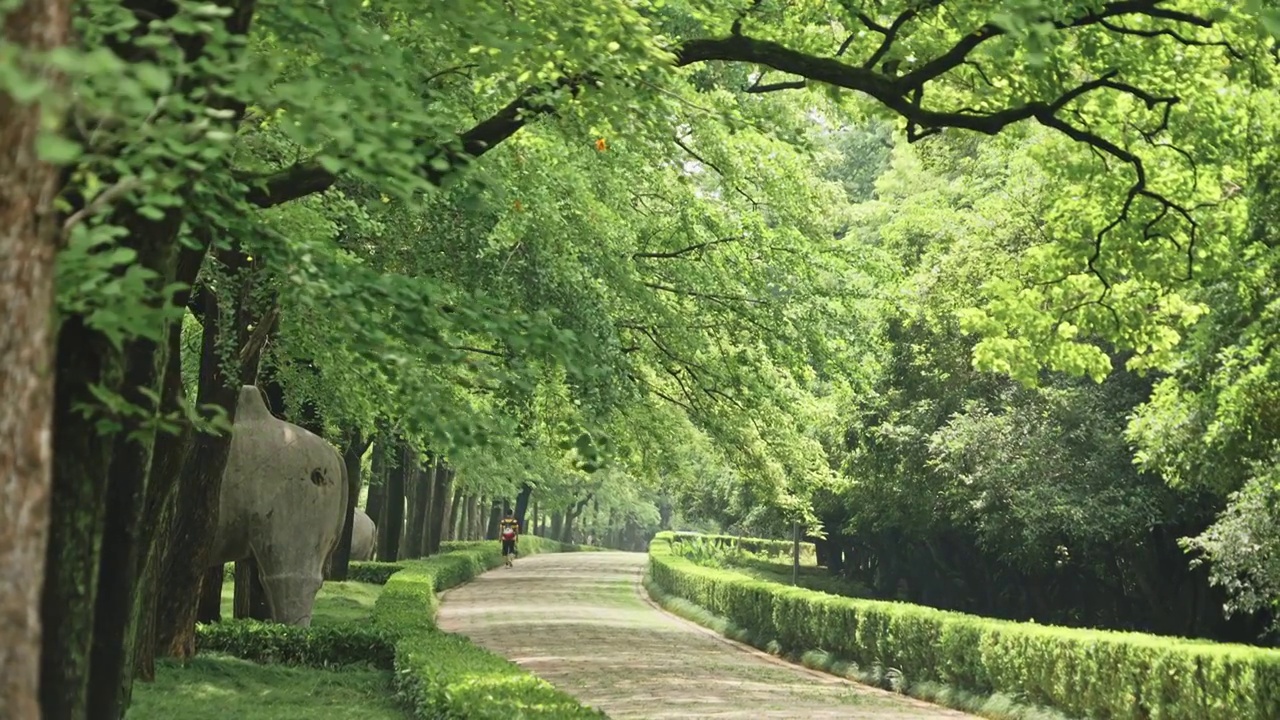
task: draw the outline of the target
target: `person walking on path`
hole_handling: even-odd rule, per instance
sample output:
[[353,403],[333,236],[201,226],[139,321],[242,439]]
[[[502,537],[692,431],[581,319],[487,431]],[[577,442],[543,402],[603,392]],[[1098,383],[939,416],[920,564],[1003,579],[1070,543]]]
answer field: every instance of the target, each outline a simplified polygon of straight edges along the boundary
[[513,558],[517,555],[517,545],[519,533],[519,524],[509,509],[500,524],[499,533],[502,546],[502,553],[506,567],[513,567]]

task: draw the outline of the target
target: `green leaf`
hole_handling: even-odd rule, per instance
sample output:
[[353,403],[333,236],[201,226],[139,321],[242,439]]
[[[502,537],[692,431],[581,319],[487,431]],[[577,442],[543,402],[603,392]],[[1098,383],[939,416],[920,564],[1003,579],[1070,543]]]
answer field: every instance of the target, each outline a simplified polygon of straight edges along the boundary
[[79,158],[83,149],[78,143],[53,132],[42,132],[36,137],[35,148],[38,156],[41,160],[58,165],[70,164]]

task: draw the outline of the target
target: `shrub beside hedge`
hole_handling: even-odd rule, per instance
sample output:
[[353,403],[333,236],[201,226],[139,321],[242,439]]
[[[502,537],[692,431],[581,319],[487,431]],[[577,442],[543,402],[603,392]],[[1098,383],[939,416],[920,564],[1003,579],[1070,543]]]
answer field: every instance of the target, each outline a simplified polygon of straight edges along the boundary
[[404,569],[405,565],[401,562],[351,561],[348,567],[348,581],[368,583],[378,585],[385,585],[388,579],[397,572]]
[[659,533],[650,546],[651,580],[662,590],[724,617],[760,638],[774,639],[786,652],[824,651],[866,667],[877,665],[899,669],[909,682],[939,682],[976,693],[1004,693],[1078,717],[1124,720],[1231,720],[1280,718],[1280,651],[1132,633],[1062,628],[989,619],[908,604],[848,598],[757,580],[733,571],[699,566],[671,552],[674,533]]
[[382,669],[392,669],[394,659],[393,636],[376,629],[346,626],[315,626],[306,628],[247,620],[234,621],[197,626],[197,650],[219,652],[256,662],[327,668],[366,664]]

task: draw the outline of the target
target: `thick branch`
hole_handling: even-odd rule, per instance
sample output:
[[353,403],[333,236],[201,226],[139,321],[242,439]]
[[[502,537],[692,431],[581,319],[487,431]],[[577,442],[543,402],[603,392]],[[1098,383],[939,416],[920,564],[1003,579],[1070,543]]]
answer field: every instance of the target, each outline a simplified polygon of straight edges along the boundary
[[746,88],[745,92],[752,94],[761,94],[785,90],[802,89],[808,85],[806,80],[801,79],[799,80],[787,81],[765,84],[756,83]]
[[[577,77],[564,79],[552,88],[530,88],[493,115],[466,131],[450,146],[436,149],[420,170],[429,183],[439,186],[450,176],[516,133],[535,116],[553,112],[555,107],[545,99],[548,92],[566,88],[575,96],[589,78]],[[336,182],[337,177],[315,160],[309,160],[264,178],[256,179],[248,193],[248,200],[259,207],[268,208],[326,190]]]
[[[752,63],[803,78],[767,85],[753,84],[750,93],[803,87],[814,81],[863,93],[907,120],[909,139],[918,139],[948,127],[993,135],[1013,124],[1033,118],[1055,127],[1065,121],[1046,122],[1073,100],[1091,90],[1107,86],[1147,101],[1132,88],[1087,82],[1053,100],[1038,100],[988,113],[965,109],[942,111],[925,108],[921,102],[925,85],[962,65],[976,66],[970,55],[984,42],[1007,33],[995,24],[986,24],[967,34],[952,47],[901,77],[887,67],[883,73],[874,69],[879,61],[890,54],[905,27],[927,10],[941,6],[945,0],[929,0],[901,13],[887,27],[863,14],[858,21],[883,37],[881,43],[860,66],[844,63],[837,57],[821,57],[793,50],[775,42],[744,36],[740,17],[729,37],[689,39],[673,49],[679,67],[713,60]],[[555,107],[544,98],[547,92],[566,88],[575,94],[591,77],[581,76],[562,80],[551,88],[529,88],[496,114],[472,128],[447,147],[435,148],[421,170],[426,180],[437,185],[515,133],[536,116],[555,112]],[[1117,25],[1112,20],[1127,17],[1142,17],[1201,28],[1214,27],[1211,20],[1183,11],[1162,7],[1163,0],[1116,0],[1071,20],[1049,20],[1059,31],[1096,25],[1120,35],[1167,36],[1188,45],[1222,45],[1233,52],[1225,43],[1197,40],[1169,29],[1137,30]],[[269,207],[327,189],[337,178],[317,162],[309,161],[257,180],[247,198],[261,207]],[[1088,142],[1091,148],[1118,157],[1100,143]],[[677,139],[681,147],[697,158],[690,147]],[[841,56],[852,40],[846,40]]]
[[[862,67],[867,69],[874,68],[879,61],[889,52],[897,38],[900,31],[905,24],[916,17],[922,9],[930,9],[941,4],[945,0],[931,0],[919,8],[909,8],[896,17],[889,27],[881,26],[864,13],[860,12],[857,15],[859,21],[869,29],[881,34],[883,38],[881,44],[863,64]],[[843,46],[842,52],[838,52],[837,56],[843,54]]]
[[1099,23],[1108,30],[1117,34],[1152,38],[1165,36],[1187,46],[1207,47],[1212,46],[1223,47],[1233,58],[1244,61],[1245,56],[1225,40],[1214,41],[1200,40],[1186,37],[1169,28],[1145,29],[1132,28],[1105,21]]
[[742,296],[730,296],[707,293],[702,293],[678,288],[657,283],[645,282],[644,285],[649,288],[674,294],[725,302],[734,302],[766,305],[768,301]]
[[730,237],[717,239],[699,243],[682,248],[678,250],[666,252],[641,252],[633,253],[632,259],[675,259],[696,251],[715,245],[737,241],[743,238],[739,237]]

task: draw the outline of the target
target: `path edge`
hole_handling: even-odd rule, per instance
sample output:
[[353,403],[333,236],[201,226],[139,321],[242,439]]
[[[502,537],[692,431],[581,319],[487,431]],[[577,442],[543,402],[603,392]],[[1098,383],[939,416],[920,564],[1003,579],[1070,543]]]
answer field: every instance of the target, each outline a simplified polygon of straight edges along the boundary
[[684,617],[669,610],[651,596],[644,584],[651,563],[646,552],[646,559],[633,584],[633,589],[643,602],[665,615],[734,649],[767,662],[775,666],[797,670],[828,685],[842,685],[851,687],[868,694],[889,698],[935,712],[941,711],[953,714],[957,718],[982,720],[982,716],[920,699],[907,694],[890,691],[860,682],[844,676],[812,668],[780,657],[751,645],[730,638],[715,630]]

